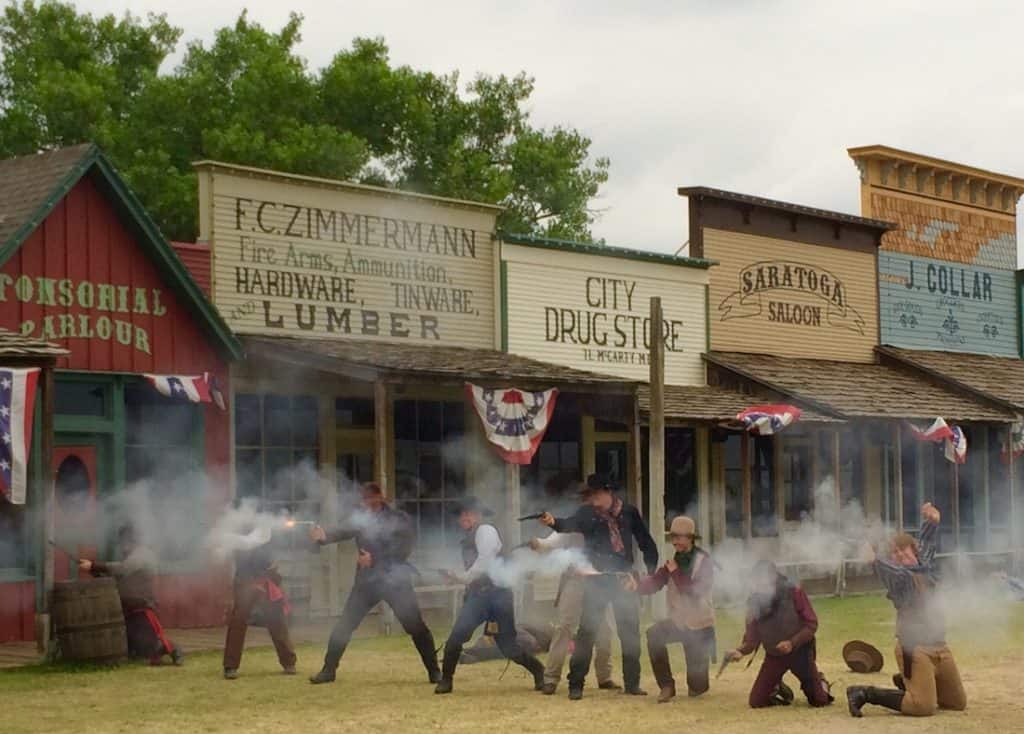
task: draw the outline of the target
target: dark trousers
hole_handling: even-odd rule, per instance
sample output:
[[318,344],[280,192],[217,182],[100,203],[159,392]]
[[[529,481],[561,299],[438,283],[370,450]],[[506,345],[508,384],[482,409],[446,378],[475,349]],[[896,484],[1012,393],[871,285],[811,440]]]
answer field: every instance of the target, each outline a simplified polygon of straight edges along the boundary
[[237,669],[240,664],[250,616],[255,607],[260,606],[280,663],[284,667],[293,667],[296,662],[296,656],[287,625],[287,621],[281,604],[268,602],[265,590],[251,583],[237,583],[234,588],[234,600],[227,631],[223,661],[223,668],[228,669]]
[[173,653],[174,645],[168,640],[162,639],[147,616],[146,610],[140,609],[136,610],[125,610],[125,617],[126,633],[129,656],[153,660],[157,660],[164,655]]
[[709,663],[715,636],[713,627],[696,630],[678,627],[672,619],[665,619],[653,625],[647,632],[648,650],[653,671],[659,687],[675,686],[669,658],[668,643],[682,643],[686,664],[686,675],[688,691],[691,696],[699,695],[709,690]]
[[590,668],[597,632],[608,605],[612,607],[622,651],[622,665],[624,684],[627,690],[639,687],[640,677],[640,656],[641,650],[639,626],[639,606],[636,594],[623,589],[617,576],[588,576],[584,582],[583,606],[580,625],[575,641],[575,648],[571,659],[568,680],[570,688],[582,688]]
[[773,692],[782,680],[785,672],[792,672],[798,679],[809,704],[816,707],[825,706],[832,702],[832,698],[824,681],[816,666],[815,646],[813,641],[786,655],[766,655],[749,695],[749,704],[753,709],[772,705],[771,698]]
[[480,625],[490,621],[497,624],[495,639],[497,647],[505,657],[525,667],[537,676],[537,670],[543,675],[543,665],[534,657],[526,653],[518,643],[514,615],[514,599],[512,590],[494,586],[490,586],[483,589],[467,589],[464,600],[449,637],[445,644],[442,673],[443,678],[452,679],[464,645]]
[[324,667],[331,670],[336,669],[352,635],[372,608],[382,601],[389,605],[406,633],[410,635],[429,675],[438,670],[433,636],[423,619],[409,574],[397,570],[387,575],[362,576],[358,575],[339,619],[333,627],[324,661]]

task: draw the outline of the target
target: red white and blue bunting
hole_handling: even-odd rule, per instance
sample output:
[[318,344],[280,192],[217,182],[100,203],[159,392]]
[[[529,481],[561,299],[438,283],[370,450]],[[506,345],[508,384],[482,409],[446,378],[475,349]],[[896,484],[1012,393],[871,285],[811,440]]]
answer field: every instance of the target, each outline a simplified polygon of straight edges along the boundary
[[750,407],[736,415],[736,420],[743,424],[745,430],[756,436],[766,436],[776,434],[801,418],[802,411],[795,406],[784,404],[770,404]]
[[944,455],[948,461],[958,464],[966,463],[967,447],[966,436],[961,428],[957,426],[949,426],[943,418],[939,417],[926,429],[922,429],[910,424],[911,433],[919,440],[937,443],[944,442]]
[[515,389],[490,389],[466,383],[465,388],[467,396],[479,418],[486,437],[506,463],[529,465],[549,425],[554,411],[558,390],[554,388],[543,391],[527,391]]
[[19,369],[0,367],[0,494],[13,504],[24,504],[26,499],[29,454],[32,441],[32,432],[36,387],[40,372],[39,368]]
[[178,375],[165,375],[145,374],[144,376],[153,386],[156,390],[166,397],[193,403],[212,403],[222,410],[226,410],[226,402],[215,376],[208,372],[198,376]]

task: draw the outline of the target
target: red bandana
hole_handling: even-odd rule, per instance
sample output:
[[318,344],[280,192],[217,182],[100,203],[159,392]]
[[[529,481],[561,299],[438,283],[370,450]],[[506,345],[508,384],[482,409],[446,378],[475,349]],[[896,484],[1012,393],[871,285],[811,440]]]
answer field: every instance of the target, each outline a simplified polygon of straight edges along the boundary
[[622,511],[623,507],[623,503],[620,499],[615,498],[610,509],[607,512],[594,507],[595,512],[600,519],[608,525],[610,536],[610,541],[612,549],[615,553],[625,553],[625,546],[621,534],[621,530],[618,522],[618,518]]

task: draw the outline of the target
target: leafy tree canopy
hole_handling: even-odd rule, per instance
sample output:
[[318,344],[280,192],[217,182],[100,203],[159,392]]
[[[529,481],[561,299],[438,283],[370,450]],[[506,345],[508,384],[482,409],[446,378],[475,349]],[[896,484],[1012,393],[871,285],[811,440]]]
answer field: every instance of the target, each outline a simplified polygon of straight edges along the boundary
[[540,128],[531,125],[527,107],[535,83],[529,76],[480,75],[464,86],[456,73],[438,75],[392,64],[384,39],[357,38],[323,69],[311,71],[296,51],[303,19],[295,13],[277,33],[250,21],[244,11],[232,26],[218,29],[211,43],[189,42],[180,65],[166,73],[161,67],[180,42],[181,32],[162,15],[95,18],[57,0],[15,0],[0,17],[0,156],[6,157],[89,141],[100,143],[171,238],[193,239],[197,214],[194,160],[212,159],[303,174],[360,181],[434,194],[499,204],[507,208],[498,224],[503,229],[569,239],[590,239],[595,212],[590,206],[608,175],[608,159],[591,156],[589,139],[571,127]]

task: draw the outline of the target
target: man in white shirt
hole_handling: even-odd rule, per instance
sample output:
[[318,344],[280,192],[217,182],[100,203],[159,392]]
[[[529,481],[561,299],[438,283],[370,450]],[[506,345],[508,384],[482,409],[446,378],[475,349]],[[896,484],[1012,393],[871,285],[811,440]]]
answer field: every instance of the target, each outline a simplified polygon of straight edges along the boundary
[[461,544],[464,572],[449,572],[449,578],[466,585],[464,601],[445,646],[440,681],[435,689],[436,694],[452,693],[453,677],[463,646],[481,624],[496,625],[495,640],[498,647],[507,658],[526,668],[534,677],[535,690],[541,690],[544,683],[544,666],[537,658],[524,652],[517,643],[512,590],[496,583],[490,572],[499,561],[502,545],[499,533],[493,525],[484,522],[483,517],[493,514],[474,497],[468,497],[456,507],[459,517],[459,525],[467,533]]
[[[566,656],[581,619],[584,588],[584,580],[578,567],[570,567],[562,574],[555,602],[557,614],[554,633],[546,661],[545,680],[542,693],[553,696],[561,679]],[[612,680],[610,608],[597,629],[595,649],[595,668],[599,689],[621,690],[621,686]],[[546,552],[561,548],[574,548],[583,549],[584,541],[582,534],[554,532],[544,538],[533,538],[528,544],[536,552]]]

